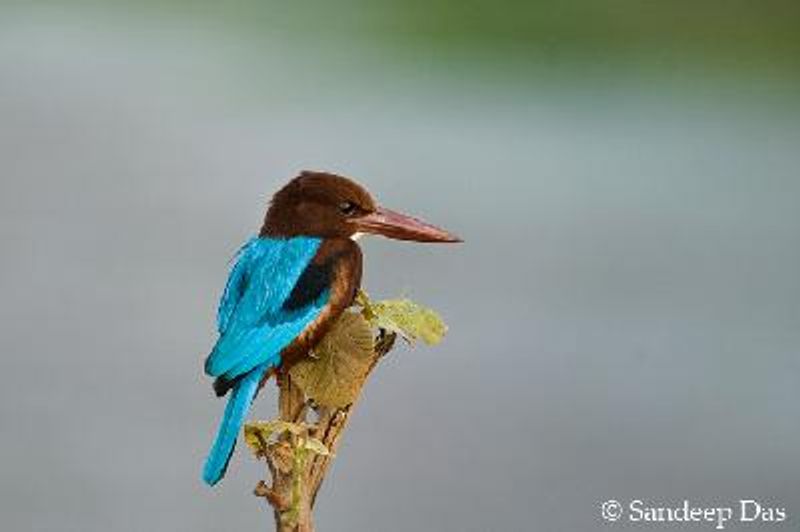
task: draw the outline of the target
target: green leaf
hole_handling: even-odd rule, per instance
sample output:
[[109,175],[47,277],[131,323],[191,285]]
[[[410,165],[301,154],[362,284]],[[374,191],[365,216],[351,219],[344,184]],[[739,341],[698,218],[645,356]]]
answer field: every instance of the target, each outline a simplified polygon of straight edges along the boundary
[[447,330],[447,326],[436,312],[428,308],[418,304],[408,299],[400,299],[385,300],[374,303],[367,301],[367,305],[363,307],[368,318],[374,326],[388,330],[399,334],[411,344],[419,338],[428,345],[435,345],[441,341]]
[[314,438],[306,438],[303,442],[303,447],[307,450],[319,455],[327,456],[331,454],[329,450],[321,440]]
[[370,321],[372,320],[373,314],[371,310],[372,302],[367,293],[362,289],[358,289],[354,301],[354,305],[362,307],[362,312],[367,320]]
[[306,426],[281,420],[270,420],[247,423],[244,427],[244,436],[246,444],[252,449],[255,454],[264,454],[267,452],[266,445],[272,436],[286,432],[296,435],[304,434],[307,430]]
[[301,360],[290,369],[291,377],[307,395],[323,406],[344,407],[354,402],[358,395],[364,378],[372,362],[374,354],[374,338],[370,325],[361,313],[347,311],[341,315],[335,324],[313,351],[312,355]]

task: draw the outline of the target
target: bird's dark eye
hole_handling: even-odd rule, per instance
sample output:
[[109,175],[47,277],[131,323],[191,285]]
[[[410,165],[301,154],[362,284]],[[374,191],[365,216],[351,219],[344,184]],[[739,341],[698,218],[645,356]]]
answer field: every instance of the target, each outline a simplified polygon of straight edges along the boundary
[[341,213],[347,216],[350,216],[356,213],[358,209],[357,205],[354,202],[346,201],[339,204],[339,209]]

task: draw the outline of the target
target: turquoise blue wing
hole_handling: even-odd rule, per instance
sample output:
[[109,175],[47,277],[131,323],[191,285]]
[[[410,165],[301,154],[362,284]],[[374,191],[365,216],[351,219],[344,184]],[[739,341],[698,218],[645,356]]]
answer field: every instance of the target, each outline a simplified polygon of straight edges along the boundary
[[292,342],[320,313],[327,303],[329,291],[323,290],[317,298],[300,308],[285,309],[284,305],[301,275],[319,249],[321,239],[308,237],[297,237],[286,239],[254,238],[240,250],[221,299],[218,315],[218,326],[221,336],[206,361],[205,371],[209,375],[232,380],[257,366],[266,364],[272,366],[280,364],[280,352]]
[[249,241],[238,251],[234,261],[234,265],[231,270],[222,296],[218,308],[217,317],[218,333],[223,334],[227,328],[228,323],[238,303],[241,299],[247,284],[247,275],[248,267],[252,259],[252,255],[258,245],[258,238],[254,238]]
[[275,366],[280,363],[280,352],[305,330],[319,315],[327,304],[328,294],[327,289],[314,302],[299,310],[290,312],[280,311],[277,315],[257,326],[241,330],[229,330],[220,339],[212,352],[206,370],[209,375],[217,377],[221,376],[229,381],[247,372],[257,366],[264,364]]

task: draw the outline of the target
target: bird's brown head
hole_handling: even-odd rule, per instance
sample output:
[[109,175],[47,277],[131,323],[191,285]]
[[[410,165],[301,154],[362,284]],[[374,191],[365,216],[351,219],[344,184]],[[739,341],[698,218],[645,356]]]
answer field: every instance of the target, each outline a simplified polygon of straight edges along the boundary
[[326,238],[349,238],[360,233],[378,234],[395,239],[422,242],[462,242],[455,235],[422,221],[379,206],[364,188],[350,179],[334,174],[322,172],[304,171],[273,195],[260,235],[275,237],[310,236]]

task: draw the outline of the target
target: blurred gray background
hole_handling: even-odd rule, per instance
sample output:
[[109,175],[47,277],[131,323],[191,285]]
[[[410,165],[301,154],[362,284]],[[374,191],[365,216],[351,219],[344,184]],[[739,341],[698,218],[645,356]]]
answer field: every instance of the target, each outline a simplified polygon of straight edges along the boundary
[[[317,521],[322,531],[585,531],[611,529],[698,530],[710,525],[604,526],[598,508],[607,499],[728,506],[745,497],[786,508],[790,520],[782,525],[728,525],[725,530],[796,530],[800,519],[800,80],[800,10],[794,2],[591,2],[479,4],[442,1],[288,5],[245,1],[223,6],[176,3],[8,3],[0,7],[0,347],[4,367],[0,398],[0,512],[3,531],[269,530],[271,517],[250,492],[265,470],[240,448],[222,485],[209,490],[198,477],[221,408],[202,372],[202,361],[213,342],[215,306],[233,253],[258,227],[270,193],[303,168],[332,170],[359,178],[385,205],[424,217],[464,236],[460,247],[430,247],[367,239],[365,286],[374,297],[409,296],[442,312],[451,332],[439,348],[397,349],[371,380],[318,502]],[[271,417],[275,393],[265,393],[255,406],[255,416]]]

